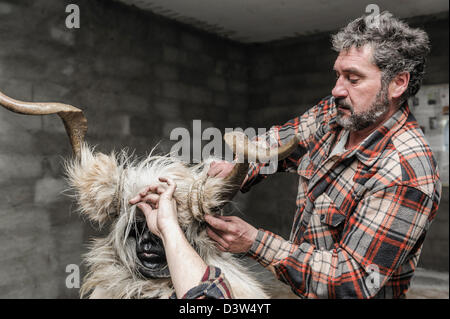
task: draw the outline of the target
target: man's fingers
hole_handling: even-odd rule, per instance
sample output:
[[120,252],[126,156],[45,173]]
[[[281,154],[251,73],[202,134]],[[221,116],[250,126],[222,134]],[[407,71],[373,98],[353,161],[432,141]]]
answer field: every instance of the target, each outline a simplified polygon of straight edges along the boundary
[[226,232],[229,230],[229,226],[227,222],[219,217],[224,217],[222,216],[217,216],[217,217],[207,214],[205,216],[205,221],[212,227],[218,230]]
[[139,195],[143,197],[144,196],[148,193],[153,186],[154,185],[149,185],[139,192]]
[[141,200],[141,198],[138,194],[138,196],[136,196],[129,200],[129,204],[132,204],[133,205],[137,203]]
[[220,169],[220,168],[217,164],[217,162],[212,162],[210,165],[210,167],[207,173],[209,177],[214,177],[219,173]]
[[[138,195],[129,200],[129,203],[133,205],[143,200],[143,198],[145,198],[149,192],[153,193],[157,193],[159,185],[149,185],[140,191]],[[160,189],[161,193],[165,190],[162,188]]]
[[154,204],[155,205],[157,205],[159,201],[160,195],[152,193],[150,193],[141,199],[141,201]]
[[216,215],[217,216],[213,216],[224,221],[226,221],[226,222],[235,220],[238,217],[234,216],[230,216]]
[[163,194],[171,199],[176,188],[176,184],[172,179],[165,177],[161,177],[158,179],[162,182],[168,183],[167,184],[168,186],[162,194]]
[[206,230],[208,236],[216,242],[216,246],[221,250],[224,251],[228,251],[228,249],[229,245],[212,229],[209,227],[207,227]]
[[211,177],[223,178],[229,175],[233,168],[235,164],[227,161],[222,161],[218,162],[212,162],[209,169],[207,174]]
[[141,202],[137,204],[137,207],[143,212],[146,217],[153,211],[152,207],[148,204],[143,202]]
[[227,252],[229,251],[216,242],[215,245],[217,249],[223,252]]

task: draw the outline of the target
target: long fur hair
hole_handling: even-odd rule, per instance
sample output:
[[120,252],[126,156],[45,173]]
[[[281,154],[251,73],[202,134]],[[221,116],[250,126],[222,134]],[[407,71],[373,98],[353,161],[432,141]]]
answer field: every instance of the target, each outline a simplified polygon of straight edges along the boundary
[[177,205],[179,223],[190,243],[207,264],[216,266],[222,270],[235,298],[268,298],[268,296],[249,270],[232,254],[220,252],[206,233],[205,224],[203,217],[205,213],[211,213],[214,208],[222,206],[224,202],[220,194],[230,187],[223,178],[206,178],[210,160],[191,167],[175,157],[150,155],[142,161],[133,160],[125,153],[104,155],[83,144],[80,158],[67,161],[65,166],[69,185],[77,201],[79,213],[102,227],[109,221],[111,230],[105,238],[98,238],[93,240],[84,259],[88,271],[85,277],[80,291],[81,297],[90,296],[96,288],[103,292],[100,297],[111,298],[168,298],[174,291],[170,278],[158,279],[144,278],[136,268],[140,262],[136,254],[135,239],[129,235],[137,220],[146,218],[135,206],[128,204],[129,199],[137,195],[145,186],[159,182],[158,177],[168,177],[174,180],[177,185],[174,195]]

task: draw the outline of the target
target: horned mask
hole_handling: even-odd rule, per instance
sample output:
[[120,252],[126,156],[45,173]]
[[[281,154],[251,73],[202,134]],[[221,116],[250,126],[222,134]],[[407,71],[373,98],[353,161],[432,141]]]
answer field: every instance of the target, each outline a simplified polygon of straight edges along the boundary
[[223,206],[235,196],[249,169],[249,159],[264,161],[275,158],[280,160],[288,156],[296,147],[299,141],[295,138],[279,149],[261,148],[249,141],[244,134],[237,132],[226,133],[224,137],[225,141],[237,156],[238,161],[227,178],[215,178],[207,176],[210,160],[193,166],[169,155],[161,156],[151,154],[143,160],[134,159],[124,152],[105,154],[96,151],[85,143],[84,139],[87,129],[87,121],[81,110],[70,105],[58,103],[34,103],[18,101],[7,96],[0,92],[0,104],[13,112],[32,115],[43,115],[56,114],[62,119],[71,144],[74,156],[66,161],[65,165],[68,183],[75,199],[80,213],[101,227],[107,224],[109,233],[106,237],[94,239],[84,260],[88,270],[81,288],[81,296],[105,298],[168,298],[174,291],[172,286],[162,243],[160,239],[148,230],[144,216],[135,205],[131,205],[127,202],[149,184],[160,183],[158,177],[168,177],[174,180],[177,185],[174,197],[177,203],[179,223],[190,243],[206,263],[221,268],[231,287],[233,296],[237,298],[267,298],[268,296],[250,269],[246,268],[239,259],[231,254],[220,252],[206,234],[204,218],[205,214],[221,213]]

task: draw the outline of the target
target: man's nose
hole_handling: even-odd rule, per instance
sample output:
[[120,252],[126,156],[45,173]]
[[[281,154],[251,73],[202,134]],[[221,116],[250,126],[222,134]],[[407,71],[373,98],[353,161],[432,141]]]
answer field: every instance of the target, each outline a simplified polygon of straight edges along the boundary
[[342,76],[340,76],[336,81],[335,87],[334,87],[332,91],[332,95],[336,98],[345,98],[348,96],[348,92],[344,86]]

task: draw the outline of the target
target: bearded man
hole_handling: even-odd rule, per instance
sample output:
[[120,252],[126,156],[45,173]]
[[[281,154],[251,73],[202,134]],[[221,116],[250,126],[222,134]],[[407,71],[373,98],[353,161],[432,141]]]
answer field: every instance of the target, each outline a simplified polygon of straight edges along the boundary
[[[425,58],[429,51],[428,36],[423,30],[411,28],[386,12],[376,17],[363,16],[353,21],[332,37],[333,49],[339,53],[334,65],[336,83],[331,96],[322,100],[304,114],[289,121],[284,125],[272,127],[266,138],[268,145],[282,145],[296,134],[300,139],[297,150],[288,158],[279,162],[278,171],[296,172],[299,176],[297,207],[289,240],[262,229],[257,229],[236,216],[206,216],[209,235],[221,250],[236,253],[246,253],[273,272],[278,279],[289,285],[298,296],[306,298],[403,298],[409,287],[423,244],[426,233],[436,213],[440,199],[441,187],[436,163],[431,150],[407,104],[407,98],[415,95],[419,89],[424,72]],[[253,164],[241,188],[244,192],[268,176],[260,173],[264,164]],[[217,162],[209,169],[209,176],[225,177],[234,164],[225,162]]]

